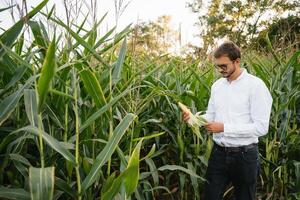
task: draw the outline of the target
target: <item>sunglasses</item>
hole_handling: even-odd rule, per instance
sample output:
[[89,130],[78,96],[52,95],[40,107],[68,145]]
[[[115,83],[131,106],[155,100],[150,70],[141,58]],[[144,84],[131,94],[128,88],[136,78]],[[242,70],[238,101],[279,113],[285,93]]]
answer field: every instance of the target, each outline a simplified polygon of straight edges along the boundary
[[230,63],[222,64],[214,65],[214,67],[218,70],[222,69],[223,71],[227,70],[228,65],[233,63],[236,61],[234,60]]

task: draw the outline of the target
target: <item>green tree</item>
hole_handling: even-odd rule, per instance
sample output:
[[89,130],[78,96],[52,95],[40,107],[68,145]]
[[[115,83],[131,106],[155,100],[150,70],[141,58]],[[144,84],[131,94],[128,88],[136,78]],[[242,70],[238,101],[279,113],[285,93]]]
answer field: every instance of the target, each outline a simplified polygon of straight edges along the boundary
[[298,0],[292,0],[288,1],[282,0],[252,0],[248,1],[234,0],[230,1],[224,0],[212,0],[208,2],[201,0],[194,0],[187,5],[192,9],[192,11],[199,14],[199,19],[198,24],[200,27],[200,36],[203,39],[204,49],[207,49],[209,45],[213,44],[215,39],[219,39],[226,36],[237,43],[241,46],[246,46],[252,39],[257,37],[259,33],[270,25],[274,21],[289,15],[299,15],[300,8],[300,4]]
[[291,48],[298,49],[300,48],[300,17],[293,16],[289,16],[289,17],[282,19],[277,20],[272,23],[268,28],[258,34],[260,35],[252,41],[253,45],[258,47],[261,49],[265,49],[267,45],[265,39],[267,33],[271,43],[272,43],[274,48],[277,49],[281,50],[286,49],[290,52]]
[[149,55],[160,55],[164,53],[167,53],[176,41],[177,39],[177,34],[170,26],[171,16],[160,16],[156,21],[144,22],[137,24],[133,29],[130,35],[129,42],[129,46],[132,51],[137,53],[146,53]]

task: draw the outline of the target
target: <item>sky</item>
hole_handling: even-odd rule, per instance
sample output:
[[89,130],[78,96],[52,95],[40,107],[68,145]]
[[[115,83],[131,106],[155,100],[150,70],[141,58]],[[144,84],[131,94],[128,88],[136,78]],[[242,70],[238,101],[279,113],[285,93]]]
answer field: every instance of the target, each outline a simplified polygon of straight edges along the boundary
[[[182,41],[182,46],[188,43],[192,43],[193,45],[200,46],[200,39],[196,37],[197,32],[199,29],[195,24],[197,21],[197,15],[191,12],[190,8],[187,7],[187,2],[191,2],[193,0],[97,0],[97,15],[99,20],[107,11],[108,13],[106,19],[102,23],[107,30],[112,27],[116,24],[115,15],[115,1],[123,1],[123,5],[129,4],[128,5],[122,14],[118,21],[118,30],[120,30],[126,26],[131,23],[135,24],[142,21],[152,21],[156,20],[159,16],[166,15],[170,15],[172,20],[171,21],[171,27],[175,30],[179,30],[179,26],[181,25]],[[58,16],[65,17],[64,13],[63,0],[50,0],[47,5],[49,11],[55,2],[56,8],[56,13]],[[0,12],[0,27],[9,28],[12,24],[11,16],[8,11]],[[0,8],[5,8],[10,1],[16,2],[20,5],[22,5],[22,0],[0,0]],[[26,0],[28,9],[35,6],[41,2],[40,0]],[[91,11],[85,7],[82,12],[86,13]],[[89,4],[91,0],[82,0]],[[77,0],[67,0],[67,2],[74,2]]]

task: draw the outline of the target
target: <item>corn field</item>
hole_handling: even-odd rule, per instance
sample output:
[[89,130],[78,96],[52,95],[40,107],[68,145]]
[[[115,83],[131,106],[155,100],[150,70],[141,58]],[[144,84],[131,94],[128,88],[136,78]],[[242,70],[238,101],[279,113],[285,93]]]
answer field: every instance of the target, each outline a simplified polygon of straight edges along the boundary
[[[150,57],[143,55],[136,55],[129,50],[126,39],[131,30],[129,26],[116,34],[113,28],[102,36],[97,35],[97,30],[105,16],[94,24],[88,31],[85,27],[85,20],[80,24],[70,26],[51,13],[41,12],[49,0],[44,0],[10,28],[4,31],[0,38],[0,199],[139,199],[199,199],[205,181],[204,176],[212,144],[211,136],[200,127],[201,137],[197,137],[183,121],[178,102],[182,102],[190,107],[192,112],[205,111],[210,93],[210,87],[219,76],[209,59],[198,60],[186,59],[177,56],[165,55]],[[261,169],[257,192],[260,199],[300,199],[300,105],[300,51],[296,49],[286,52],[274,50],[267,36],[268,52],[248,52],[243,55],[243,65],[249,72],[258,76],[264,81],[272,93],[273,101],[269,133],[259,141]],[[229,199],[233,188],[228,188],[224,198]],[[33,35],[29,41],[24,40],[26,31]],[[34,20],[37,15],[45,20]],[[46,23],[52,24],[55,28],[50,29]]]

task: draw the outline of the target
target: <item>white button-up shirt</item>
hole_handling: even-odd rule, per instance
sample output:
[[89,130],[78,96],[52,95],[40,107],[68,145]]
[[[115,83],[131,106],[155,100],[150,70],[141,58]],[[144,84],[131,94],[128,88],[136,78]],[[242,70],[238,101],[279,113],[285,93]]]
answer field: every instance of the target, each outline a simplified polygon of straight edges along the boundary
[[258,142],[258,137],[265,135],[268,131],[270,115],[272,104],[272,97],[268,89],[263,81],[257,77],[250,74],[244,68],[243,71],[236,80],[230,82],[225,78],[220,78],[212,85],[211,92],[206,114],[202,115],[205,119],[211,122],[220,122],[224,124],[224,132],[213,134],[213,139],[218,145],[229,147],[235,147]]

